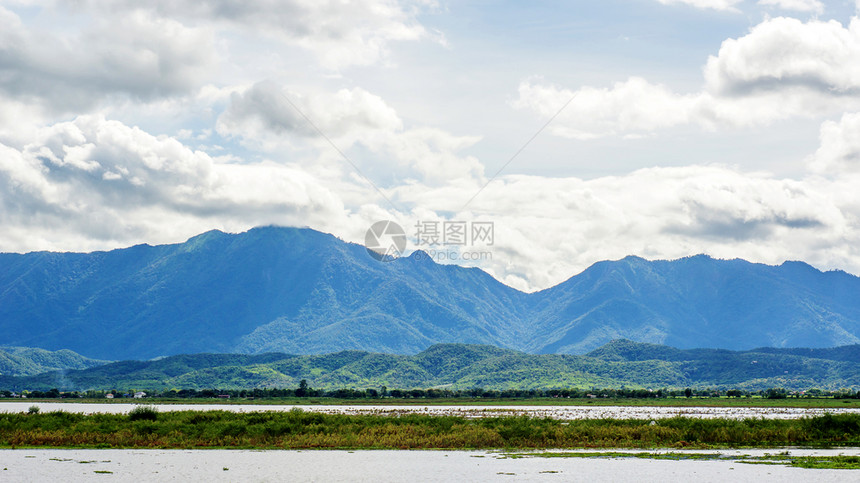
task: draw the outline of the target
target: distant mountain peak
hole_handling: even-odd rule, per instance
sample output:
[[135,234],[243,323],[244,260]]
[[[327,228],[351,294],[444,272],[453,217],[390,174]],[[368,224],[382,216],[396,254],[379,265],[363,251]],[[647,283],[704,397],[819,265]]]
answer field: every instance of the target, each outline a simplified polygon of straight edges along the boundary
[[419,249],[412,252],[407,258],[411,261],[422,263],[426,263],[431,265],[435,265],[436,263],[431,255],[427,252],[423,250]]
[[821,271],[806,262],[793,260],[785,260],[779,267],[785,267],[798,268],[810,271],[821,272]]
[[191,237],[185,242],[203,241],[213,239],[221,238],[232,235],[217,229],[213,229]]

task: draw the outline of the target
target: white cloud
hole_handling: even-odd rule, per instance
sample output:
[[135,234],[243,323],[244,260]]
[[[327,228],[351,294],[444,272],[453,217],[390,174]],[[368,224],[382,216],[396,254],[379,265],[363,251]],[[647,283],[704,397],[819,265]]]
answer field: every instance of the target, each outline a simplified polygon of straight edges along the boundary
[[759,5],[774,6],[785,10],[789,10],[803,12],[811,12],[819,14],[823,13],[825,8],[824,4],[818,0],[759,0]]
[[605,88],[585,86],[573,91],[533,80],[521,83],[513,106],[533,110],[548,119],[569,99],[575,95],[575,99],[550,127],[550,131],[559,136],[582,139],[611,135],[641,135],[672,127],[692,124],[711,129],[723,126],[745,126],[766,124],[780,119],[826,115],[860,105],[860,19],[853,19],[847,28],[835,21],[824,22],[813,20],[805,23],[795,19],[781,17],[766,20],[753,28],[748,35],[723,42],[718,54],[709,58],[704,70],[705,88],[699,92],[684,94],[674,92],[666,86],[654,84],[636,76]]
[[833,174],[860,173],[860,113],[846,113],[841,118],[839,122],[827,121],[822,124],[820,132],[820,146],[814,155],[810,157],[810,166],[815,172]]
[[418,128],[399,132],[391,133],[370,148],[388,153],[396,162],[409,165],[415,172],[418,178],[425,182],[435,184],[460,183],[465,182],[470,184],[474,179],[482,179],[484,172],[483,165],[474,156],[464,156],[459,153],[477,142],[481,139],[475,136],[455,136],[441,129],[429,128]]
[[264,81],[255,84],[243,92],[233,92],[229,107],[218,119],[217,130],[224,135],[238,135],[250,140],[266,140],[270,143],[284,140],[284,134],[297,134],[304,137],[318,137],[317,128],[327,136],[334,138],[348,137],[354,139],[360,136],[372,135],[376,131],[389,131],[402,129],[402,122],[394,111],[380,98],[359,88],[342,89],[334,93],[317,92],[307,95],[289,91],[279,84],[269,81]]
[[145,100],[189,93],[197,87],[214,62],[213,36],[207,29],[189,28],[169,19],[154,18],[141,12],[135,12],[118,19],[96,20],[87,30],[70,35],[36,30],[24,25],[16,14],[0,7],[0,22],[4,27],[0,32],[0,91],[13,99],[34,101],[51,110],[67,112],[85,108],[111,95],[123,95]]
[[[272,223],[331,226],[344,221],[348,214],[339,198],[325,182],[294,166],[270,163],[236,164],[215,159],[199,151],[193,151],[172,138],[153,136],[139,129],[95,116],[82,116],[71,122],[58,123],[43,130],[38,139],[22,150],[0,145],[0,204],[0,222],[10,230],[0,236],[0,244],[5,249],[71,248],[82,249],[109,246],[143,238],[158,241],[176,240],[216,226],[229,229],[245,229],[256,225]],[[17,233],[30,233],[25,240],[9,239]]]
[[688,123],[699,100],[694,96],[677,95],[664,86],[651,84],[642,78],[634,77],[624,82],[615,83],[611,88],[584,87],[574,92],[554,86],[529,81],[521,83],[518,90],[519,97],[511,104],[517,108],[529,108],[539,113],[542,117],[549,118],[572,97],[572,102],[559,116],[556,122],[550,125],[550,129],[554,134],[577,139],[586,139],[613,134],[639,134]]
[[[218,120],[217,127],[219,133],[225,136],[239,136],[244,142],[266,149],[276,149],[280,146],[289,146],[295,149],[301,148],[301,142],[312,142],[321,152],[333,153],[327,140],[332,140],[338,148],[343,150],[359,145],[384,156],[384,160],[371,163],[401,178],[417,177],[424,181],[437,183],[465,177],[480,177],[483,173],[482,164],[472,157],[457,154],[480,139],[472,136],[456,136],[439,129],[424,127],[405,129],[396,112],[379,97],[359,88],[343,89],[333,93],[317,92],[305,95],[290,91],[278,84],[266,81],[255,84],[243,92],[232,94],[230,105]],[[334,162],[342,164],[344,160],[335,157]]]
[[434,7],[435,2],[384,0],[355,0],[351,1],[331,0],[221,0],[202,2],[184,2],[172,0],[159,0],[150,2],[89,0],[84,2],[91,10],[99,12],[110,11],[118,15],[130,10],[142,9],[189,23],[213,22],[227,28],[236,28],[255,34],[264,34],[304,48],[314,53],[325,67],[332,69],[353,65],[370,65],[385,59],[391,42],[417,40],[433,37],[416,19],[418,12]]
[[825,22],[816,20],[805,22],[791,18],[780,17],[766,20],[755,27],[744,37],[724,41],[717,56],[710,57],[705,68],[705,78],[708,91],[721,95],[732,96],[753,95],[757,92],[776,90],[795,86],[829,95],[860,95],[860,19],[853,18],[847,28],[833,20]]
[[[489,185],[469,207],[470,211],[463,212],[461,206],[475,191],[476,187],[444,188],[403,187],[397,194],[404,199],[412,199],[432,213],[451,212],[450,219],[494,221],[496,228],[495,246],[491,248],[494,257],[482,266],[500,279],[523,289],[544,288],[565,280],[598,260],[617,259],[632,254],[650,258],[675,258],[701,253],[724,258],[740,257],[759,262],[779,263],[787,259],[801,259],[827,267],[860,268],[854,254],[844,253],[846,239],[860,239],[852,230],[851,216],[844,214],[846,207],[860,201],[860,196],[843,186],[774,179],[765,173],[753,173],[720,166],[690,166],[678,168],[655,168],[639,170],[624,176],[598,178],[591,180],[529,176],[506,176]],[[421,218],[422,213],[413,213],[412,217]]]
[[683,4],[702,9],[711,9],[721,11],[737,11],[735,6],[743,0],[657,0],[662,4],[666,5],[679,4]]
[[690,94],[676,94],[664,86],[652,84],[641,78],[635,77],[606,88],[583,87],[576,92],[553,85],[526,81],[520,84],[517,97],[511,104],[515,108],[532,110],[544,118],[551,118],[569,99],[574,99],[549,126],[549,131],[558,136],[582,140],[611,135],[630,137],[646,136],[665,129],[693,124],[709,130],[723,127],[741,127],[766,124],[777,120],[800,116],[807,117],[824,114],[843,107],[850,101],[860,107],[860,99],[835,98],[819,93],[811,93],[799,87],[791,87],[773,92],[763,92],[752,96],[724,97],[705,92]]

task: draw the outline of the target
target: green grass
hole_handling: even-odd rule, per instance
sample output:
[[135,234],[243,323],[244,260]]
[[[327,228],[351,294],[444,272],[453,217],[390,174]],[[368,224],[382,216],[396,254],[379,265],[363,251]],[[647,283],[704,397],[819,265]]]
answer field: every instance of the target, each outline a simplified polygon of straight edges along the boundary
[[142,406],[137,406],[128,413],[128,418],[132,421],[144,420],[153,421],[157,420],[158,416],[158,409],[152,406],[148,406],[140,405]]
[[791,456],[787,453],[778,455],[753,456],[745,455],[739,456],[714,453],[682,453],[674,452],[662,453],[640,452],[634,453],[612,452],[540,452],[538,453],[513,453],[501,454],[502,458],[599,458],[634,458],[664,460],[728,460],[746,464],[775,465],[812,469],[860,469],[860,456],[847,456],[843,455],[829,456]]
[[636,453],[614,452],[551,452],[529,453],[506,453],[501,455],[502,458],[516,459],[537,457],[544,458],[634,458],[653,459],[676,460],[714,460],[722,459],[723,455],[716,453],[677,453],[673,452],[663,453],[658,453],[640,452]]
[[236,413],[225,411],[189,411],[157,413],[154,419],[142,419],[120,414],[77,414],[58,411],[38,414],[0,414],[0,447],[151,448],[312,448],[389,449],[601,448],[651,448],[660,447],[693,448],[810,446],[860,446],[860,415],[828,415],[812,418],[785,420],[749,419],[745,420],[677,418],[664,419],[652,425],[650,420],[620,420],[610,419],[565,421],[526,417],[497,417],[473,419],[415,414],[398,416],[324,414],[295,410],[287,412],[262,412]]
[[807,457],[796,457],[789,459],[789,465],[793,467],[816,469],[860,469],[860,457],[856,456],[834,456],[830,457],[818,456],[811,456]]

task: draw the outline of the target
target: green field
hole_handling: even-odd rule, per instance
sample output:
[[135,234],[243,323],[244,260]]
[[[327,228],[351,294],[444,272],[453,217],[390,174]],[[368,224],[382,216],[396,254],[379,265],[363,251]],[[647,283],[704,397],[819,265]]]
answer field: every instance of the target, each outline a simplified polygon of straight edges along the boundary
[[444,416],[411,415],[395,416],[369,415],[335,415],[301,411],[236,413],[225,411],[187,411],[162,413],[142,405],[130,414],[76,414],[57,411],[50,413],[12,413],[0,415],[0,447],[149,448],[182,448],[381,449],[612,448],[653,448],[660,447],[693,448],[813,446],[860,446],[860,415],[827,415],[811,418],[784,420],[749,419],[745,420],[673,418],[658,421],[601,419],[564,421],[525,417],[494,417],[474,419]]

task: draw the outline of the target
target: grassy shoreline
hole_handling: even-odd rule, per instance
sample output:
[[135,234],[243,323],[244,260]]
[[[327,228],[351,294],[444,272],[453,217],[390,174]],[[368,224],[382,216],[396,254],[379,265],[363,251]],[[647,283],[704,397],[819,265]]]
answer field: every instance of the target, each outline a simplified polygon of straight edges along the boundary
[[716,453],[662,452],[654,453],[650,452],[626,453],[603,451],[601,452],[541,452],[519,453],[502,453],[501,458],[575,458],[618,459],[631,458],[661,460],[677,460],[731,461],[742,464],[777,465],[808,469],[842,469],[855,470],[860,469],[860,456],[841,455],[821,456],[805,456],[791,455],[789,451],[784,451],[774,455],[766,454],[761,456],[741,455],[727,455]]
[[133,414],[76,414],[59,411],[40,414],[13,413],[0,415],[0,448],[40,447],[63,448],[162,448],[185,449],[208,448],[263,449],[501,449],[616,448],[735,448],[801,446],[822,447],[860,446],[860,415],[846,414],[787,420],[748,420],[673,418],[656,421],[607,419],[562,421],[527,417],[495,417],[476,419],[447,416],[410,415],[394,416],[324,414],[304,411],[235,413],[226,411],[183,411],[159,413],[148,408]]
[[122,404],[138,403],[155,404],[186,404],[190,405],[213,404],[236,405],[367,405],[439,406],[446,405],[481,406],[594,406],[719,407],[814,408],[860,408],[860,399],[806,398],[769,399],[758,397],[745,398],[709,397],[675,398],[598,398],[590,399],[546,398],[526,399],[504,398],[408,398],[351,399],[310,397],[312,398],[273,398],[267,399],[237,398],[228,399],[212,398],[171,398],[123,399],[20,399],[2,398],[0,403],[53,403]]

